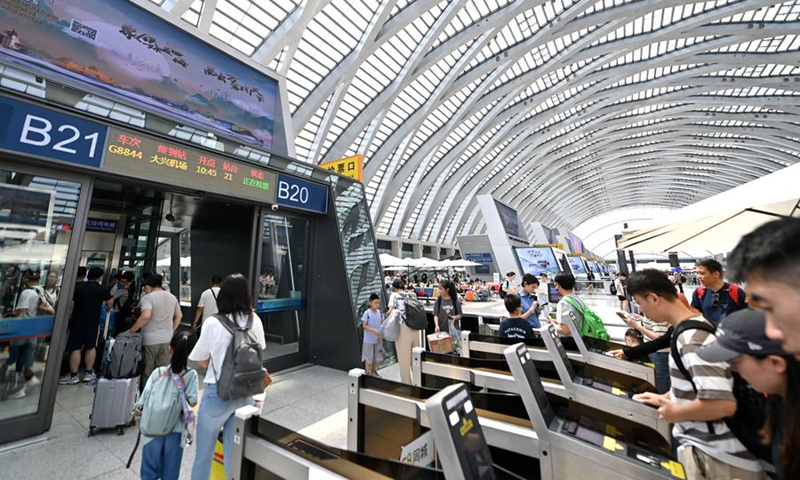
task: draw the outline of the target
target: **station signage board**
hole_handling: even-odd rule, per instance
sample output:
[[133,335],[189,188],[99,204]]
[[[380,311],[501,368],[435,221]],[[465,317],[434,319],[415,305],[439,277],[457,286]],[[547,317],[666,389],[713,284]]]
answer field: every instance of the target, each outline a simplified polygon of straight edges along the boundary
[[318,165],[322,168],[354,179],[363,183],[363,164],[364,158],[362,154],[356,154],[356,155],[328,162]]
[[108,128],[109,127],[86,119],[4,97],[0,99],[0,149],[91,167],[100,167]]
[[278,174],[277,181],[276,204],[286,206],[322,214],[327,213],[328,197],[328,187],[305,180],[282,174]]
[[465,260],[478,263],[489,264],[493,263],[493,259],[491,253],[465,253],[464,256]]
[[112,173],[144,179],[153,179],[161,183],[178,186],[194,190],[207,191],[270,204],[276,203],[276,173],[251,165],[180,144],[113,127],[109,131],[108,145],[105,150],[103,170]]

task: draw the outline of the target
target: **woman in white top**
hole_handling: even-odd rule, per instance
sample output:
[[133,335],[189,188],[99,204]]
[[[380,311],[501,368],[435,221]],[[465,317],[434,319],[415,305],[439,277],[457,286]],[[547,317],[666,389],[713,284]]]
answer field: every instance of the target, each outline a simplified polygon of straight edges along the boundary
[[551,309],[549,302],[549,289],[548,276],[546,273],[542,273],[540,277],[540,281],[539,285],[537,289],[537,298],[540,305],[540,318],[545,319],[549,318],[550,313]]
[[[412,361],[412,349],[421,346],[419,332],[408,327],[403,320],[401,322],[398,337],[395,343],[398,365],[402,382],[408,384],[412,383],[411,371]],[[396,314],[405,316],[405,303],[404,282],[400,278],[393,281],[393,291],[389,299],[389,307],[386,314],[387,318],[391,315]]]
[[[189,356],[189,360],[196,361],[200,366],[208,368],[204,381],[205,386],[197,420],[196,441],[196,454],[192,470],[192,480],[209,480],[216,442],[220,429],[223,429],[223,436],[225,467],[228,477],[233,440],[233,416],[236,410],[251,403],[252,399],[248,397],[237,400],[225,401],[218,395],[217,386],[218,377],[217,369],[221,369],[233,337],[217,317],[209,317],[204,321],[199,340]],[[266,344],[262,322],[253,312],[251,291],[247,280],[242,274],[233,274],[222,282],[217,299],[219,314],[223,315],[240,326],[245,326],[249,317],[253,317],[251,331],[253,336],[264,350]]]

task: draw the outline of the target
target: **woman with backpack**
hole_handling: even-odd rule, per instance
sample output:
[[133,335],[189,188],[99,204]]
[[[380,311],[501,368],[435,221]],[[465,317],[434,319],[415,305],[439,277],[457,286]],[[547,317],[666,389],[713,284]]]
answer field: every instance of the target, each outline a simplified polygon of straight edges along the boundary
[[434,306],[433,315],[435,332],[443,331],[451,336],[451,340],[456,351],[456,353],[460,353],[460,321],[462,317],[462,309],[458,293],[455,285],[451,280],[444,279],[439,284],[439,288],[442,294],[438,297]]
[[397,320],[400,322],[398,337],[395,343],[397,357],[397,361],[402,383],[411,384],[411,376],[412,354],[413,348],[421,346],[420,336],[418,331],[411,328],[405,323],[405,303],[406,295],[404,292],[404,281],[401,279],[395,279],[392,285],[392,292],[389,298],[388,307],[386,314],[387,318],[393,316],[398,316]]
[[191,444],[189,428],[194,418],[190,408],[196,406],[198,399],[198,375],[194,369],[187,369],[189,354],[195,346],[196,338],[190,331],[177,331],[171,339],[169,350],[171,356],[170,365],[160,367],[153,371],[148,380],[136,407],[143,412],[139,430],[144,440],[140,476],[142,480],[178,480],[183,454],[183,449]]
[[216,443],[220,430],[223,429],[224,460],[226,473],[230,471],[230,460],[234,434],[233,427],[233,415],[238,408],[251,404],[252,395],[230,395],[227,389],[229,385],[230,361],[226,365],[226,357],[230,356],[232,343],[241,336],[238,330],[234,336],[232,324],[241,329],[257,344],[252,346],[262,351],[266,346],[263,324],[253,311],[252,294],[247,280],[242,274],[234,274],[227,277],[221,284],[217,299],[218,314],[205,320],[197,344],[190,354],[189,359],[208,369],[204,381],[204,390],[201,404],[198,414],[196,452],[191,479],[196,480],[209,480]]

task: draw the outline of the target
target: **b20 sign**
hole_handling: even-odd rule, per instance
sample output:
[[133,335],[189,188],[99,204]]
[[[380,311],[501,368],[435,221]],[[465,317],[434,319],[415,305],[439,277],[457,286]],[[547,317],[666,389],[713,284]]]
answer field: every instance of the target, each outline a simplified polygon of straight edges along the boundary
[[278,176],[276,194],[276,204],[323,214],[327,213],[328,195],[328,187],[290,176],[279,174]]

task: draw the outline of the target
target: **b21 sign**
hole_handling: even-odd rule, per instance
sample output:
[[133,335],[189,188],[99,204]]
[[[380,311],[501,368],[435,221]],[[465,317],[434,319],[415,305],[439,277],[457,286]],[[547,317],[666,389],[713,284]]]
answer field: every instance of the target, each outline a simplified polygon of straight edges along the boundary
[[108,127],[101,124],[46,108],[7,98],[0,98],[0,149],[29,154],[91,167],[100,167],[107,135]]

